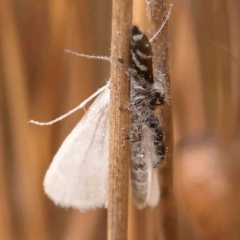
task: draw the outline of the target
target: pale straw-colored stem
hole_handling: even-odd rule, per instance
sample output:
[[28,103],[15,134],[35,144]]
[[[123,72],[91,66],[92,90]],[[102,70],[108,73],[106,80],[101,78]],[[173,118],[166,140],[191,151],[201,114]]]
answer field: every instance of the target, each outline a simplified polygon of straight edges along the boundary
[[112,28],[111,51],[111,72],[110,117],[110,132],[109,167],[108,206],[108,240],[127,240],[128,198],[129,174],[130,149],[129,144],[125,139],[129,132],[130,118],[130,114],[129,110],[120,110],[120,108],[129,102],[130,94],[130,82],[125,72],[125,68],[118,60],[119,58],[123,59],[126,64],[128,64],[129,48],[129,41],[131,33],[132,11],[132,0],[116,0],[112,2]]
[[[173,240],[177,239],[177,214],[173,192],[173,133],[172,110],[171,104],[163,107],[162,114],[162,118],[164,122],[165,144],[168,150],[165,162],[160,168],[160,178],[161,192],[166,193],[161,195],[160,206],[159,204],[160,223],[157,223],[156,227],[159,232],[159,236],[163,236],[163,239]],[[172,4],[169,5],[167,0],[152,0],[148,5],[147,9],[148,13],[151,23],[151,29],[153,33],[159,33],[158,37],[153,37],[151,40],[154,38],[153,47],[154,56],[156,56],[154,64],[154,68],[160,70],[164,75],[168,85],[169,85],[169,94],[171,94],[170,84],[169,65],[169,54],[168,23],[167,21],[170,15]],[[160,25],[160,33],[158,31]]]

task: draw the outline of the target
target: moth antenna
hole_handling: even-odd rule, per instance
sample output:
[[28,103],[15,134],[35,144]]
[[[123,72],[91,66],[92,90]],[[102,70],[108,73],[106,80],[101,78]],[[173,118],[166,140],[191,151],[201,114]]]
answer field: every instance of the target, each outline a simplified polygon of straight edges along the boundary
[[149,41],[151,43],[158,35],[166,24],[171,14],[171,9],[172,11],[173,4],[170,4],[169,7],[169,9],[166,17],[164,21],[161,25],[159,29]]
[[99,89],[93,94],[79,105],[71,110],[65,114],[51,121],[47,122],[40,122],[33,120],[31,120],[28,122],[36,125],[44,126],[51,125],[55,123],[60,121],[69,116],[80,109],[84,108],[87,103],[97,96],[107,88],[108,88],[110,84],[108,81],[107,84],[101,88]]
[[111,62],[111,57],[106,56],[102,56],[90,55],[83,54],[76,52],[66,49],[64,49],[64,52],[67,53],[81,57],[84,57],[90,59],[94,59],[107,61]]

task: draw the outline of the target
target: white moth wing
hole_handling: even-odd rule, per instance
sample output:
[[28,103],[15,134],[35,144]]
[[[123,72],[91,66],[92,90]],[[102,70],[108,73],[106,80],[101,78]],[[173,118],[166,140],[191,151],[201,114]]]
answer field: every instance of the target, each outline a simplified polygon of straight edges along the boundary
[[154,207],[157,206],[160,198],[160,192],[158,176],[158,168],[153,168],[154,164],[154,163],[158,161],[158,158],[155,152],[154,141],[153,143],[152,135],[152,131],[147,127],[145,127],[143,131],[143,145],[145,153],[145,157],[148,163],[148,192],[146,202],[150,207]]
[[148,199],[147,201],[149,206],[152,207],[156,207],[158,205],[160,198],[160,189],[158,175],[158,168],[154,168],[153,170],[152,168],[152,177],[150,185]]
[[84,210],[105,206],[107,199],[108,165],[109,139],[109,111],[110,91],[108,88],[100,94],[80,121],[64,141],[55,156],[45,176],[44,183],[44,189],[46,194],[53,200],[55,204],[66,207],[72,207],[83,211]]

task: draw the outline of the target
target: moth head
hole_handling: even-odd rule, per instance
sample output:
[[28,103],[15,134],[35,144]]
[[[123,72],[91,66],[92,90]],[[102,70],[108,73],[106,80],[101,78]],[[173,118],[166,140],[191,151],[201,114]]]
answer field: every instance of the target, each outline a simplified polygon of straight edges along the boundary
[[133,25],[132,28],[132,35],[135,35],[142,34],[142,33],[137,26]]

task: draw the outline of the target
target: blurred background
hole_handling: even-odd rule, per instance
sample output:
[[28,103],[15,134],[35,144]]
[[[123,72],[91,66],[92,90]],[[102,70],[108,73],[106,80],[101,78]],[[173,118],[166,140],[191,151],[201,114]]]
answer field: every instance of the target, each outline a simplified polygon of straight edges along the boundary
[[[109,77],[109,62],[90,60],[64,53],[64,48],[86,54],[110,55],[111,15],[111,0],[98,1],[94,0],[65,1],[49,0],[36,1],[22,0],[2,0],[0,8],[0,166],[0,240],[106,240],[106,210],[102,209],[81,213],[79,211],[57,207],[44,195],[42,184],[44,175],[54,155],[62,142],[84,113],[80,111],[53,126],[41,127],[28,124],[28,120],[49,121],[72,109],[103,85]],[[173,178],[170,182],[173,194],[168,195],[170,213],[163,213],[161,203],[158,208],[137,211],[131,199],[129,205],[129,240],[198,239],[240,239],[240,168],[239,164],[240,62],[240,2],[236,0],[172,0],[173,5],[172,14],[169,21],[170,70],[174,133],[173,143],[175,147],[174,160],[171,166]],[[134,22],[146,33],[149,25],[146,15],[145,0],[134,0]]]

